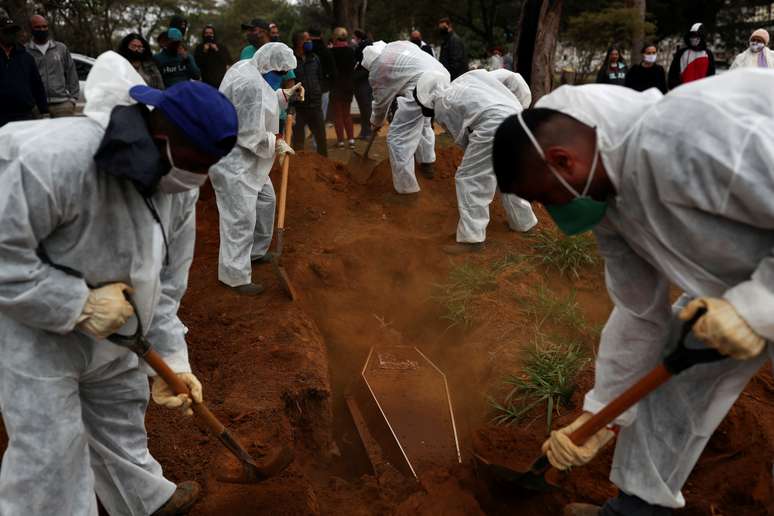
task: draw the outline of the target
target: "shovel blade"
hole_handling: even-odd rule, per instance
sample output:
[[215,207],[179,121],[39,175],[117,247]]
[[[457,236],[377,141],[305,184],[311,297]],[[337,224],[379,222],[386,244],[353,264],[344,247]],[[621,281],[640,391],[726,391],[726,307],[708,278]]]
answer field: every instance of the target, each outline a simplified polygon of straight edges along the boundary
[[261,462],[257,463],[251,458],[248,460],[240,460],[241,470],[237,473],[223,473],[216,475],[216,479],[221,482],[237,484],[254,484],[259,483],[276,476],[283,472],[294,460],[294,451],[286,446],[282,446],[267,454]]
[[381,162],[381,160],[375,160],[354,152],[351,157],[348,166],[351,176],[355,181],[357,183],[363,185],[367,184],[374,170]]
[[530,468],[523,471],[518,470],[502,465],[491,462],[478,454],[473,454],[480,470],[495,484],[508,488],[519,488],[534,491],[546,492],[554,490],[558,488],[553,475],[547,474],[551,468],[547,458],[544,454],[532,463]]

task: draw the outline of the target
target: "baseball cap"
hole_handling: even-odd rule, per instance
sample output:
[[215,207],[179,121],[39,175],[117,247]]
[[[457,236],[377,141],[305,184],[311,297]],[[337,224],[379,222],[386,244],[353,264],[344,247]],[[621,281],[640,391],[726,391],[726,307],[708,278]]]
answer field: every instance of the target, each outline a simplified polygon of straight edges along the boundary
[[182,41],[182,33],[179,29],[175,28],[172,28],[168,29],[167,34],[169,41]]
[[205,152],[215,157],[222,157],[229,153],[235,143],[238,131],[238,120],[236,111],[232,103],[221,93],[210,85],[196,81],[185,81],[174,85],[165,90],[159,90],[143,85],[136,85],[129,90],[130,96],[139,103],[156,107],[194,144]]
[[6,17],[0,17],[0,31],[5,32],[12,32],[21,30],[21,27],[17,24],[10,18]]
[[241,30],[247,30],[255,28],[259,28],[263,29],[267,31],[271,29],[267,21],[262,19],[256,18],[247,23],[241,24]]

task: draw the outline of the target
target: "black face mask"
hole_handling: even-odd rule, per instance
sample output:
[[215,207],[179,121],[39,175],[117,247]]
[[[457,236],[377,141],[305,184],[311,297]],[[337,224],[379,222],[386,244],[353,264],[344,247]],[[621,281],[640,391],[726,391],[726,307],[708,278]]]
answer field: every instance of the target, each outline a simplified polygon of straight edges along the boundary
[[415,88],[413,92],[413,96],[415,101],[420,108],[423,116],[430,118],[434,118],[435,114],[433,109],[428,108],[421,104],[422,103],[418,100],[416,88]]
[[421,46],[421,40],[414,39],[410,39],[411,43],[413,43],[418,46]]
[[445,36],[449,34],[449,31],[448,27],[443,27],[438,29],[438,31],[441,36]]
[[32,30],[31,33],[34,40],[41,43],[45,43],[48,39],[49,35],[49,31],[47,30]]
[[144,51],[138,51],[129,49],[128,51],[127,49],[127,57],[129,61],[142,61],[144,56]]
[[215,41],[215,37],[213,36],[208,35],[203,37],[203,41],[206,43],[214,43]]
[[272,36],[271,39],[272,42],[278,42],[280,41],[280,37],[278,36]]
[[169,42],[167,46],[167,51],[170,53],[177,53],[179,48],[180,48],[180,42],[176,41],[174,42]]
[[253,46],[257,48],[261,46],[260,39],[260,35],[252,32],[247,34],[247,41]]

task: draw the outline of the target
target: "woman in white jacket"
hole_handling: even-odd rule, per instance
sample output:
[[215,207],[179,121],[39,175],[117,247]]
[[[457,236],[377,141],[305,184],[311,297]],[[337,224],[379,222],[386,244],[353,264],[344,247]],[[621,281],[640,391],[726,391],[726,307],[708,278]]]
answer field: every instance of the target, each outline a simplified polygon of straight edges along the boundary
[[750,67],[774,68],[774,51],[768,48],[769,38],[769,33],[763,29],[756,29],[751,36],[748,49],[738,55],[731,66],[730,69]]

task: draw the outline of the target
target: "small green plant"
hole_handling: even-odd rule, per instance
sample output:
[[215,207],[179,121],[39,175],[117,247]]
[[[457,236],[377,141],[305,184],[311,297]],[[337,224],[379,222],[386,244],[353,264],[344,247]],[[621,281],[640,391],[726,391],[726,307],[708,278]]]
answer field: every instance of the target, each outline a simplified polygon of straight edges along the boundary
[[507,377],[504,382],[512,388],[502,404],[489,399],[497,414],[492,420],[499,424],[511,424],[519,421],[533,409],[543,403],[546,403],[546,424],[549,431],[551,427],[554,415],[559,413],[560,406],[570,400],[575,388],[575,377],[589,360],[580,344],[574,342],[560,343],[539,339],[529,352],[521,373]]
[[568,236],[562,235],[558,231],[545,229],[535,233],[533,247],[535,253],[532,260],[559,271],[562,276],[570,274],[577,278],[583,268],[598,263],[599,259],[593,238],[588,235]]
[[531,295],[525,299],[519,299],[522,312],[534,320],[538,329],[546,322],[551,321],[566,325],[575,331],[584,332],[587,326],[586,319],[577,302],[575,291],[571,291],[565,298],[555,295],[545,284],[541,283],[532,289]]
[[458,325],[469,327],[473,320],[473,316],[470,309],[473,301],[477,295],[496,288],[496,271],[485,265],[465,262],[452,268],[445,283],[436,285],[437,294],[433,298],[443,306],[444,312],[441,318],[450,322],[450,327]]

